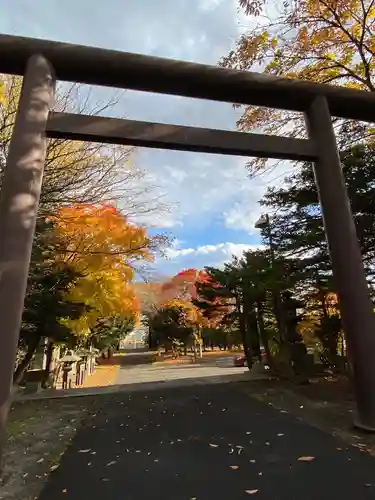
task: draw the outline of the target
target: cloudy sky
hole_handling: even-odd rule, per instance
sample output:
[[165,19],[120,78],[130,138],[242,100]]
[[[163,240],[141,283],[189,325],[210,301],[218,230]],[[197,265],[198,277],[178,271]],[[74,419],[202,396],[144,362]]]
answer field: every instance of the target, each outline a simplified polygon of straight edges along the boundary
[[[107,0],[103,3],[86,0],[0,0],[0,32],[88,45],[211,64],[215,64],[233,46],[238,35],[247,21],[237,11],[236,0]],[[173,211],[158,223],[161,229],[167,229],[176,239],[169,253],[169,260],[157,262],[158,271],[164,274],[171,274],[185,268],[219,264],[245,249],[259,244],[259,232],[252,227],[262,211],[258,203],[267,185],[278,181],[286,166],[251,180],[247,177],[244,158],[144,149],[137,153],[135,161],[138,166],[145,169],[173,205]],[[229,104],[128,91],[123,95],[115,111],[115,115],[142,120],[234,130],[239,113]]]

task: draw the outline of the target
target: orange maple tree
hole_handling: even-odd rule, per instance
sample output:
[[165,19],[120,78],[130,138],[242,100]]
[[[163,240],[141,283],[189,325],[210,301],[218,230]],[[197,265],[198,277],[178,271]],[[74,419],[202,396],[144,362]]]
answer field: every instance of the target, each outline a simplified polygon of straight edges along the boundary
[[200,280],[204,276],[205,272],[192,268],[191,269],[187,269],[180,272],[170,280],[166,282],[163,286],[162,290],[166,298],[183,298],[187,300],[197,299],[196,282]]
[[86,315],[72,322],[76,329],[87,332],[99,317],[115,315],[139,315],[140,309],[140,304],[132,282],[134,278],[136,262],[142,260],[152,261],[153,257],[151,250],[152,243],[146,229],[130,222],[116,207],[105,204],[97,205],[81,204],[62,207],[53,219],[55,229],[62,243],[57,252],[56,259],[69,264],[79,272],[81,276],[69,292],[69,299],[82,302],[91,307]]
[[[218,297],[210,301],[199,296],[198,289],[200,285],[204,285],[214,287],[220,287],[219,283],[215,283],[205,270],[199,270],[191,268],[180,272],[162,286],[162,291],[165,303],[169,303],[172,301],[177,300],[185,304],[185,307],[190,310],[189,315],[190,318],[195,317],[195,322],[201,326],[213,328],[217,326],[231,308]],[[202,307],[196,306],[201,302]]]

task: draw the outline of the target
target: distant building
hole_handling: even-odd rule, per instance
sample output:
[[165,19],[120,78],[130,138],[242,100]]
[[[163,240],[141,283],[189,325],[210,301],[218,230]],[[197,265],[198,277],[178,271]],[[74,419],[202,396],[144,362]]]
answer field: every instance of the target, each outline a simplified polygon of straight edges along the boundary
[[143,316],[141,322],[140,326],[134,328],[134,329],[125,339],[120,341],[120,349],[128,349],[144,347],[146,345],[147,345],[149,333],[149,328],[146,322],[146,317]]

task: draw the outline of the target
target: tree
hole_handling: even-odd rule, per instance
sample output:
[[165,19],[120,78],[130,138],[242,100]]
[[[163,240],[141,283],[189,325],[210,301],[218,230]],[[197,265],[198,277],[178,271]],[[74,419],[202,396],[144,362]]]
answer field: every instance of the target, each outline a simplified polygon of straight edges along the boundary
[[[197,283],[198,299],[193,302],[202,310],[203,315],[209,316],[215,313],[216,307],[226,312],[220,322],[220,326],[225,325],[238,326],[250,370],[253,358],[262,359],[261,348],[264,348],[267,361],[269,366],[274,367],[274,354],[278,355],[277,363],[280,368],[287,362],[289,368],[293,364],[296,368],[300,358],[296,344],[301,341],[301,337],[297,334],[297,324],[291,316],[292,310],[290,306],[296,302],[291,296],[290,290],[294,290],[299,277],[296,261],[273,255],[272,260],[268,251],[245,251],[241,258],[233,257],[231,262],[226,263],[223,269],[205,268],[210,279],[203,283]],[[281,297],[275,305],[274,296]],[[285,293],[289,293],[287,300]]]
[[222,285],[214,279],[213,275],[206,269],[197,274],[195,284],[195,292],[192,302],[200,309],[203,316],[205,318],[207,327],[213,329],[225,322],[226,316],[230,313],[233,308],[233,306],[228,303],[228,297],[224,291]]
[[189,300],[196,297],[196,282],[198,278],[199,280],[200,273],[197,269],[191,268],[193,269],[186,269],[180,272],[175,276],[165,282],[162,288],[162,291],[164,300],[168,300],[176,298],[184,299]]
[[114,316],[107,318],[99,318],[94,326],[91,330],[89,337],[86,340],[86,344],[90,345],[102,351],[106,350],[109,352],[118,345],[120,341],[126,338],[129,333],[131,333],[136,325],[137,319],[136,315],[127,314],[129,315],[118,316]]
[[162,291],[163,283],[155,281],[148,282],[134,282],[134,288],[139,299],[140,300],[142,313],[146,315],[154,313],[157,309],[162,303],[163,296]]
[[[162,236],[148,238],[145,229],[135,229],[133,221],[161,215],[168,209],[158,189],[147,177],[146,173],[134,167],[131,161],[133,149],[125,147],[55,139],[50,139],[48,145],[32,261],[30,269],[24,319],[18,353],[18,373],[27,367],[34,354],[36,340],[47,335],[40,315],[48,316],[46,323],[52,331],[46,336],[51,339],[64,336],[73,340],[94,325],[97,317],[139,310],[138,300],[130,283],[136,264],[141,268],[147,260],[146,254],[161,249],[168,239]],[[106,240],[104,229],[84,235],[84,228],[74,233],[76,229],[70,216],[69,221],[63,219],[67,214],[78,213],[82,206],[99,203],[104,206],[108,202],[121,204],[125,223],[118,230],[125,229],[122,243],[123,247],[128,236],[127,259],[119,253],[116,260],[114,255],[108,256],[103,246]],[[22,78],[0,75],[0,147],[0,185],[21,91]],[[91,107],[92,97],[79,86],[62,84],[58,89],[55,109],[60,111],[98,115],[118,102],[116,98],[105,103],[96,103],[96,107]],[[136,248],[137,236],[139,241],[143,238],[146,248]],[[66,316],[59,316],[62,302],[66,305]],[[112,264],[112,273],[105,265],[109,260]],[[92,213],[91,222],[98,223]],[[101,245],[102,253],[95,253]],[[98,266],[102,266],[102,272],[98,272]],[[115,241],[112,234],[111,245]]]
[[70,265],[79,272],[82,276],[69,291],[68,298],[73,301],[84,302],[89,308],[86,314],[70,325],[78,331],[87,332],[95,325],[99,318],[139,313],[140,307],[139,300],[131,283],[135,272],[134,265],[141,260],[153,260],[152,251],[154,240],[148,236],[146,229],[133,224],[113,206],[100,204],[102,205],[79,205],[63,207],[54,218],[56,230],[60,244],[55,250],[58,259],[62,262]]
[[[234,49],[220,61],[221,66],[244,70],[262,71],[266,74],[343,86],[373,92],[375,88],[375,0],[306,0],[286,1],[280,6],[275,2],[264,0],[239,0],[240,7],[244,9],[246,14],[255,18],[249,31],[240,36]],[[245,108],[244,113],[237,124],[241,131],[247,131],[262,128],[268,133],[278,132],[284,135],[298,135],[305,128],[300,114],[250,106]],[[253,170],[264,164],[256,161],[248,164]],[[367,129],[368,135],[373,134],[373,129]]]
[[210,315],[217,309],[219,303],[221,307],[227,307],[228,313],[222,320],[222,322],[227,321],[238,324],[238,328],[241,334],[242,342],[249,369],[252,367],[252,352],[249,331],[249,323],[250,313],[246,295],[247,285],[244,280],[241,271],[238,259],[233,258],[233,262],[224,264],[224,269],[219,269],[211,267],[205,267],[205,272],[209,278],[202,282],[197,282],[197,287],[198,299],[195,303],[203,310],[203,314]]
[[[276,188],[269,188],[261,202],[267,209],[278,212],[271,218],[271,228],[274,244],[279,254],[301,256],[304,260],[304,270],[309,272],[315,284],[317,272],[324,279],[331,275],[331,271],[327,246],[325,238],[317,192],[310,164],[305,163],[300,170],[285,179],[284,186]],[[371,145],[360,145],[350,148],[342,159],[343,171],[364,260],[367,265],[370,278],[372,274],[371,267],[375,257],[375,234],[374,230],[375,204],[374,200],[375,192],[374,170],[375,166],[375,148]]]
[[[170,209],[164,200],[164,196],[145,171],[135,167],[132,160],[135,149],[123,146],[58,139],[49,139],[38,216],[43,218],[48,216],[64,205],[94,203],[116,203],[121,204],[123,211],[128,217],[142,219],[161,216]],[[18,105],[22,82],[22,78],[6,75],[0,75],[0,80],[4,81],[4,97],[0,104],[0,181],[5,163]],[[112,109],[118,101],[118,96],[114,96],[106,102],[98,102],[93,106],[91,93],[85,91],[83,86],[62,84],[58,87],[55,107],[56,111],[97,116]]]
[[[302,327],[309,339],[312,335],[320,345],[325,361],[331,365],[337,364],[337,355],[338,345],[342,340],[342,326],[337,304],[333,307],[331,297],[335,296],[336,291],[332,276],[327,244],[325,239],[317,193],[312,172],[309,164],[304,164],[300,170],[287,178],[282,187],[269,189],[261,202],[275,213],[271,220],[271,228],[274,244],[277,249],[277,254],[286,257],[293,255],[299,262],[294,285],[299,297],[306,303],[304,318]],[[375,153],[373,145],[358,145],[348,150],[342,160],[343,171],[356,225],[358,238],[362,248],[363,259],[367,270],[368,281],[372,284],[374,277],[374,249],[375,239],[374,228],[375,220],[374,189]],[[370,289],[373,294],[373,285]],[[328,308],[327,301],[331,304]]]
[[45,236],[51,228],[51,223],[46,224],[39,221],[37,228],[37,243],[33,248],[30,270],[30,277],[27,289],[21,329],[20,333],[18,362],[14,374],[14,383],[18,384],[29,366],[38,347],[43,338],[48,339],[51,351],[53,343],[62,341],[74,344],[77,340],[69,327],[64,324],[64,320],[76,320],[86,311],[86,307],[83,303],[70,301],[65,298],[68,289],[80,278],[80,274],[67,264],[61,265],[56,263],[53,250],[48,245]]
[[171,345],[174,355],[177,352],[176,347],[181,344],[187,346],[192,338],[193,332],[194,313],[192,304],[187,301],[179,299],[173,299],[163,304],[153,315],[149,316],[148,321],[152,336],[157,345]]

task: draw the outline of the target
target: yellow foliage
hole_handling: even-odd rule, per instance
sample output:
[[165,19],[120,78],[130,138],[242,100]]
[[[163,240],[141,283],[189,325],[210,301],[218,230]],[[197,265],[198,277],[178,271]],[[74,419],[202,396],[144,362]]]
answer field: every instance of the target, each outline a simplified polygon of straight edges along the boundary
[[[239,0],[240,5],[248,15],[263,15],[270,22],[251,23],[252,28],[240,37],[234,50],[221,60],[221,66],[244,70],[260,71],[279,76],[344,86],[366,91],[375,91],[375,3],[371,0],[298,0],[286,3],[283,9],[278,9],[278,5],[272,5],[277,0]],[[241,131],[251,131],[262,126],[266,133],[284,133],[298,135],[304,128],[303,120],[292,114],[261,110],[248,106],[238,124]],[[293,119],[293,131],[289,126]]]
[[205,325],[205,319],[200,311],[191,301],[178,298],[173,299],[169,300],[162,305],[160,309],[181,309],[184,313],[184,321],[187,326],[200,327]]
[[138,298],[131,282],[134,277],[134,262],[141,259],[152,260],[152,256],[150,252],[150,241],[146,229],[130,223],[115,207],[107,205],[77,205],[62,208],[53,219],[55,226],[55,231],[62,243],[56,256],[57,261],[70,264],[81,276],[67,293],[69,300],[85,303],[90,309],[85,315],[78,320],[72,320],[69,325],[78,333],[87,334],[98,318],[107,316],[132,314],[139,316],[140,306]]
[[5,85],[3,81],[1,79],[0,82],[0,105],[4,103],[5,97]]
[[[314,339],[317,331],[320,328],[321,322],[322,304],[320,296],[320,299],[315,298],[310,300],[307,305],[308,312],[304,316],[303,320],[299,323],[298,328],[303,337],[310,342]],[[325,314],[329,317],[341,317],[339,307],[337,294],[333,292],[327,292],[324,296],[324,305]]]
[[62,255],[65,262],[74,263],[79,270],[84,272],[88,269],[113,270],[123,273],[124,279],[131,280],[134,274],[132,263],[137,260],[153,260],[150,250],[151,241],[147,234],[146,228],[140,227],[131,223],[114,207],[110,205],[100,205],[82,204],[63,207],[54,219],[58,233],[66,242],[66,247],[62,250]]

